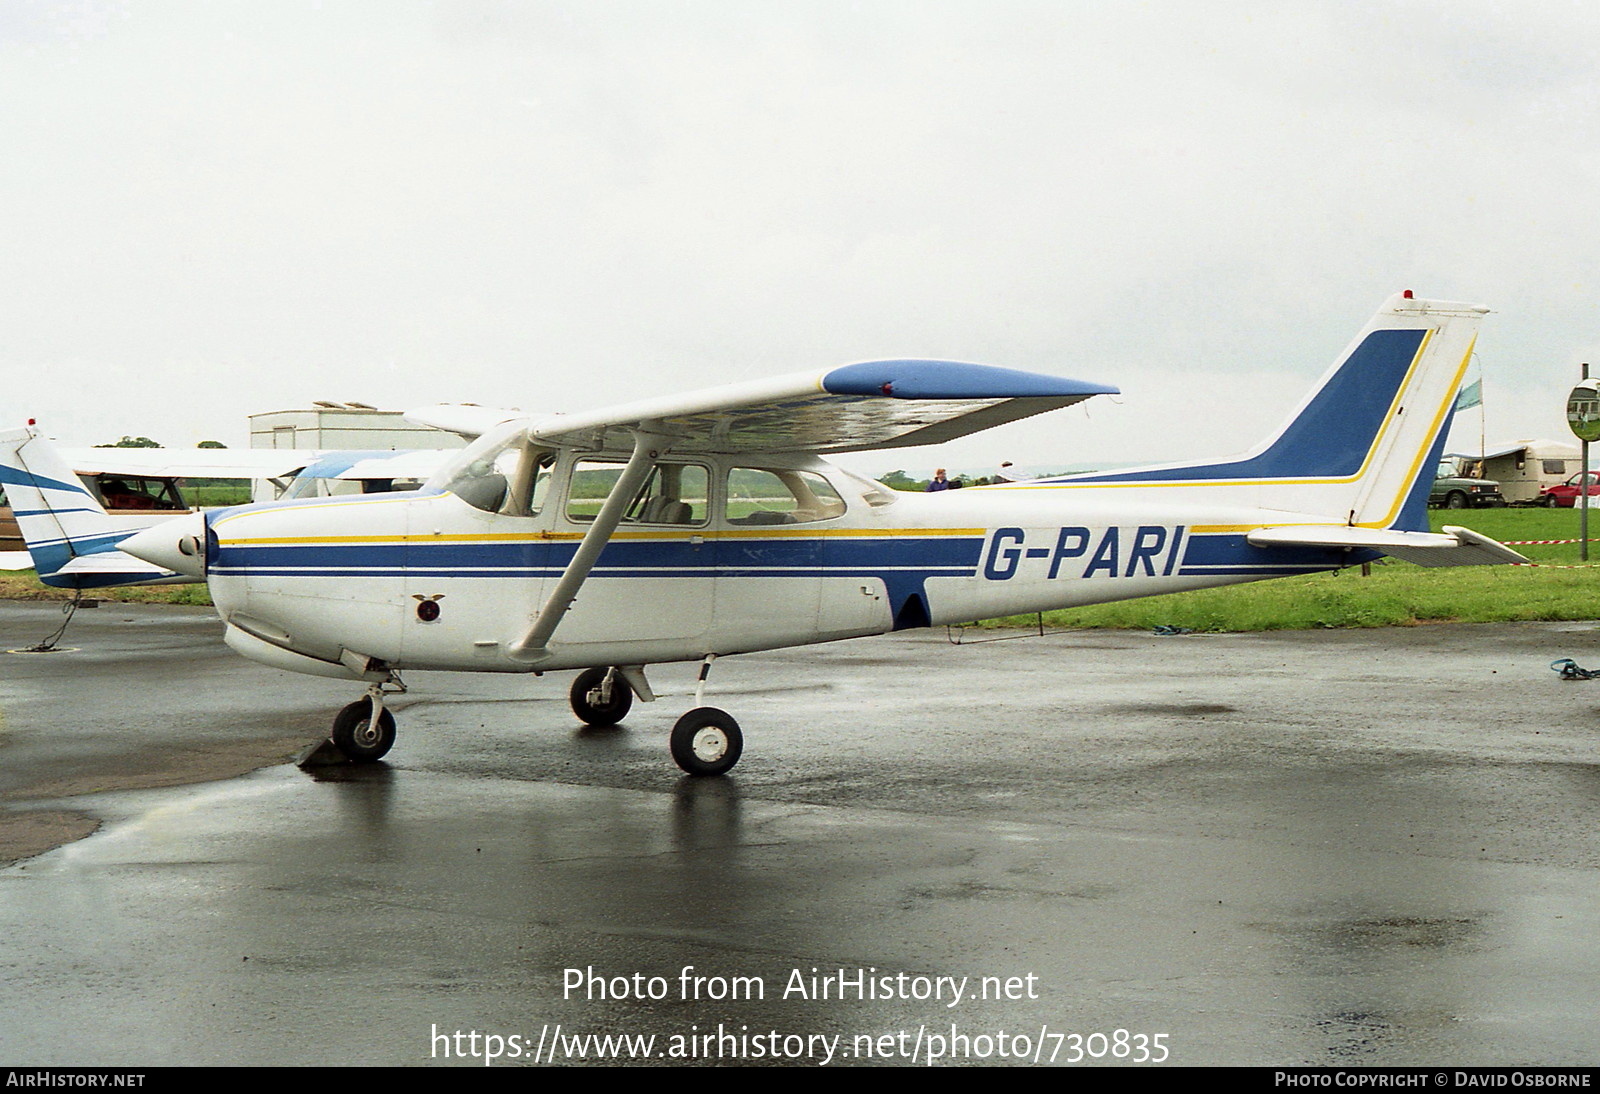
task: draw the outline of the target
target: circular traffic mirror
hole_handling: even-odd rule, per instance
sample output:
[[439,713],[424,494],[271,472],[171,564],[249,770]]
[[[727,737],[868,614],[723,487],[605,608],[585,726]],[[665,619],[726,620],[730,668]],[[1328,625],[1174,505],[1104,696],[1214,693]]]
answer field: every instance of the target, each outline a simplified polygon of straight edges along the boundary
[[1569,396],[1567,410],[1567,420],[1572,432],[1582,441],[1591,442],[1600,440],[1600,380],[1584,380],[1574,387]]

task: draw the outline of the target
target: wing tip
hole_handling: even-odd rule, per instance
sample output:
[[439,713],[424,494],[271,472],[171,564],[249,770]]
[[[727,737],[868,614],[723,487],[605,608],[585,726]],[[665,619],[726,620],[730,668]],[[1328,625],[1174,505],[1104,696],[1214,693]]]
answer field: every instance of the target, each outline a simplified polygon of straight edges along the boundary
[[981,364],[933,359],[891,359],[860,362],[836,368],[822,375],[821,388],[830,394],[904,399],[947,400],[1039,398],[1082,398],[1102,394],[1120,394],[1115,386]]

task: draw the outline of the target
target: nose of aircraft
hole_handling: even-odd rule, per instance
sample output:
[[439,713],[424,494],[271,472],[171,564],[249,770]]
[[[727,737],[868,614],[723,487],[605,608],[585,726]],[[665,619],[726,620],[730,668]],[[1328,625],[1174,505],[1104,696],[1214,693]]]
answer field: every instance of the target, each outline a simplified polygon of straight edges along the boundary
[[206,528],[203,514],[195,513],[152,526],[131,536],[117,545],[122,551],[142,560],[190,577],[204,578],[206,573]]

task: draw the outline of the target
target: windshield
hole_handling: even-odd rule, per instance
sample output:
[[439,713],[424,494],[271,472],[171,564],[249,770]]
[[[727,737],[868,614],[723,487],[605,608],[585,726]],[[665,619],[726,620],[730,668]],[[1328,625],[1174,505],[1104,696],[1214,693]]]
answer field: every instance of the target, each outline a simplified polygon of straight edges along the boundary
[[473,507],[488,512],[516,516],[535,516],[540,510],[554,460],[554,453],[536,446],[529,440],[526,427],[517,423],[511,423],[480,438],[439,471],[427,484],[427,489],[449,492]]

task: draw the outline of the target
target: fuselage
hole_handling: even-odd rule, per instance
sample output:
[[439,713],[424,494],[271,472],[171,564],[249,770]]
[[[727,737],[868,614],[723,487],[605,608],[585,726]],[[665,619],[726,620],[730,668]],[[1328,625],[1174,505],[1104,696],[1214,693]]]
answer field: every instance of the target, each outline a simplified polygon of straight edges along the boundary
[[1057,482],[900,495],[813,457],[662,457],[536,662],[514,651],[582,542],[622,455],[529,450],[510,462],[478,459],[477,472],[409,494],[243,507],[211,517],[207,576],[214,600],[240,652],[311,672],[292,658],[308,658],[338,676],[363,663],[395,668],[516,672],[600,665],[657,663],[784,647],[1336,568],[1362,558],[1334,548],[1252,548],[1243,537],[1252,527],[1318,519],[1217,503],[1217,491],[1199,491],[1189,506],[1170,492]]

